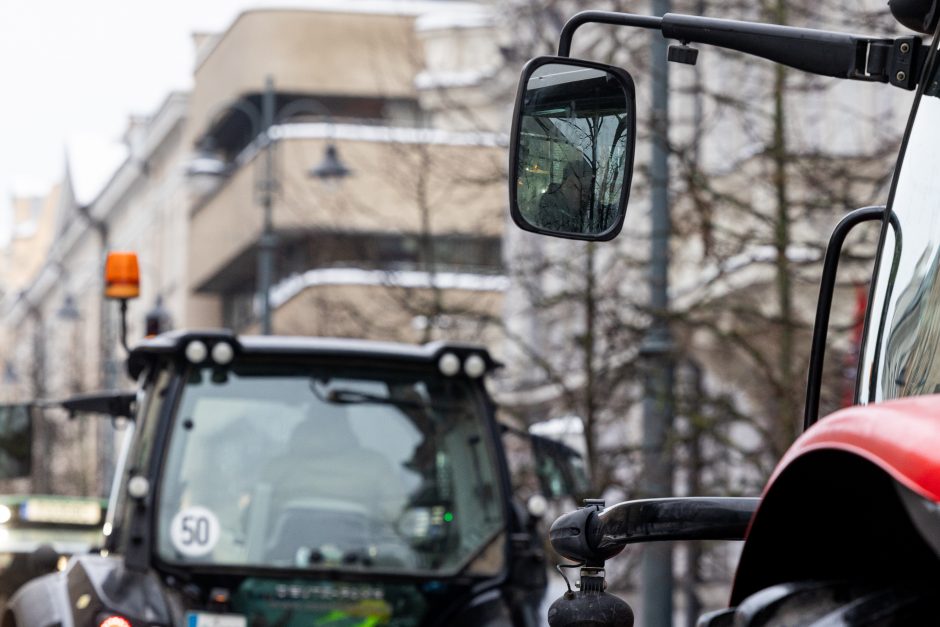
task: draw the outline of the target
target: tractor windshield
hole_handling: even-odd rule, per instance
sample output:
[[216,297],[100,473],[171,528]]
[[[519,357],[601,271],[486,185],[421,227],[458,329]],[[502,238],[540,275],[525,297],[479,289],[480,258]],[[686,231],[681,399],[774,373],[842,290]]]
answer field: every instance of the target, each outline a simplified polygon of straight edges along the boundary
[[505,525],[496,464],[481,391],[467,379],[445,378],[433,371],[345,369],[337,366],[248,364],[225,370],[206,368],[191,370],[176,414],[160,490],[158,548],[161,559],[175,564],[293,569],[319,569],[440,574],[457,572],[498,539]]
[[924,81],[927,89],[919,102],[903,158],[891,207],[893,214],[882,239],[878,274],[875,279],[869,328],[862,360],[860,396],[863,401],[878,401],[910,396],[940,393],[940,179],[937,175],[937,165],[940,161],[940,94],[938,68],[936,62]]

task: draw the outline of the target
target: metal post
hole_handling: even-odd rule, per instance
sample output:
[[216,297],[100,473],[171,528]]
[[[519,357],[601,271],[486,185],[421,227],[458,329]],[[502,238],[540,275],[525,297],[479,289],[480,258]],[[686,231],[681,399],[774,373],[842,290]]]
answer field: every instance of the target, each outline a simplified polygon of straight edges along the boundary
[[[28,314],[33,323],[33,354],[31,374],[32,384],[32,398],[37,401],[46,400],[46,354],[44,322],[41,311],[34,304],[27,302]],[[41,449],[42,463],[39,472],[33,474],[31,488],[38,493],[50,493],[52,485],[52,470],[54,427],[46,414],[42,413],[41,418],[36,424],[35,435]]]
[[[100,385],[106,390],[115,390],[118,386],[118,370],[114,351],[115,333],[113,326],[110,301],[105,297],[104,274],[109,244],[108,228],[106,224],[87,216],[98,233],[100,248],[100,268],[99,275],[102,279],[99,317],[100,370],[101,381]],[[96,443],[100,473],[99,494],[107,495],[112,486],[115,469],[114,464],[115,431],[111,420],[97,420]]]
[[[668,321],[668,284],[670,223],[668,189],[668,113],[669,83],[666,39],[654,33],[652,45],[653,92],[651,118],[653,130],[651,166],[651,253],[649,282],[651,307],[654,317],[643,343],[643,351],[648,360],[648,371],[645,381],[643,412],[643,444],[645,468],[645,496],[662,497],[671,495],[673,488],[672,458],[669,443],[674,411],[673,386],[672,339]],[[645,546],[642,567],[642,624],[657,627],[671,627],[673,623],[673,591],[672,546],[668,543],[653,543]],[[670,11],[670,0],[652,0],[653,15],[661,16]]]
[[262,100],[262,136],[264,155],[264,171],[259,186],[263,215],[263,228],[258,247],[258,289],[261,305],[261,333],[270,336],[272,329],[270,291],[273,280],[274,255],[277,242],[273,227],[273,193],[276,185],[273,146],[270,130],[274,123],[275,107],[275,95],[273,77],[267,76],[265,83],[265,89]]

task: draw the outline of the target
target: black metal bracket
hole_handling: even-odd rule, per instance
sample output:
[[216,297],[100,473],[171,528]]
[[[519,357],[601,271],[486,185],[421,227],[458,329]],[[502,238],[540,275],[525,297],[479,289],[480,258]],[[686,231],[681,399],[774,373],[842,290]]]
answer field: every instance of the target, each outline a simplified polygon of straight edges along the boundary
[[584,11],[571,17],[563,28],[559,39],[558,56],[569,57],[574,32],[587,22],[659,30],[664,38],[680,41],[682,45],[670,49],[669,60],[694,65],[697,55],[690,43],[707,44],[742,52],[814,74],[859,81],[888,83],[909,90],[914,89],[928,49],[922,45],[921,37],[906,37],[895,39],[867,37],[831,31],[667,13],[663,18],[605,11]]
[[904,37],[888,41],[872,40],[860,46],[859,54],[864,52],[865,59],[859,59],[859,65],[864,68],[864,72],[859,72],[859,76],[849,76],[853,79],[886,82],[906,90],[913,90],[916,86],[919,72],[926,55],[926,49],[922,46],[920,37]]

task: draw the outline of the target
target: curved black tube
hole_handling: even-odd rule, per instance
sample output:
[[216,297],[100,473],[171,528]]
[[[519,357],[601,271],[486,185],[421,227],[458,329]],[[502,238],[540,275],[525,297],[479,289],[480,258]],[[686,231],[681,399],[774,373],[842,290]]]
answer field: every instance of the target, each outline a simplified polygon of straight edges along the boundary
[[809,366],[804,414],[804,431],[818,420],[819,408],[827,335],[836,278],[840,256],[845,238],[858,224],[868,221],[884,219],[885,206],[871,206],[854,210],[845,216],[834,228],[825,255],[819,293]]
[[588,23],[600,23],[605,24],[636,27],[657,30],[661,30],[662,18],[624,13],[601,11],[583,11],[572,16],[565,24],[560,34],[558,50],[558,57],[570,57],[571,42],[575,31],[581,26]]
[[760,502],[759,498],[680,497],[639,500],[623,502],[601,511],[595,506],[586,507],[559,517],[551,527],[550,536],[552,544],[557,552],[567,558],[593,565],[603,565],[604,561],[619,553],[627,544],[658,541],[681,540],[743,540],[750,521]]
[[615,548],[619,550],[628,544],[644,542],[676,540],[743,540],[749,523],[760,502],[760,498],[730,497],[684,497],[641,500],[620,503],[606,509],[595,517],[588,529],[589,543],[600,551],[607,552]]

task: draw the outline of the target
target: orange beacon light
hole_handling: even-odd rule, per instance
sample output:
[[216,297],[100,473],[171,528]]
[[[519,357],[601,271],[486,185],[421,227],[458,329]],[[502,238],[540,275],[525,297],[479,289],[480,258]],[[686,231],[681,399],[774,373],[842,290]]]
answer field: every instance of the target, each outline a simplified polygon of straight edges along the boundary
[[107,258],[105,266],[105,297],[109,299],[119,299],[124,300],[138,297],[140,289],[139,267],[136,253],[130,252],[109,252]]

